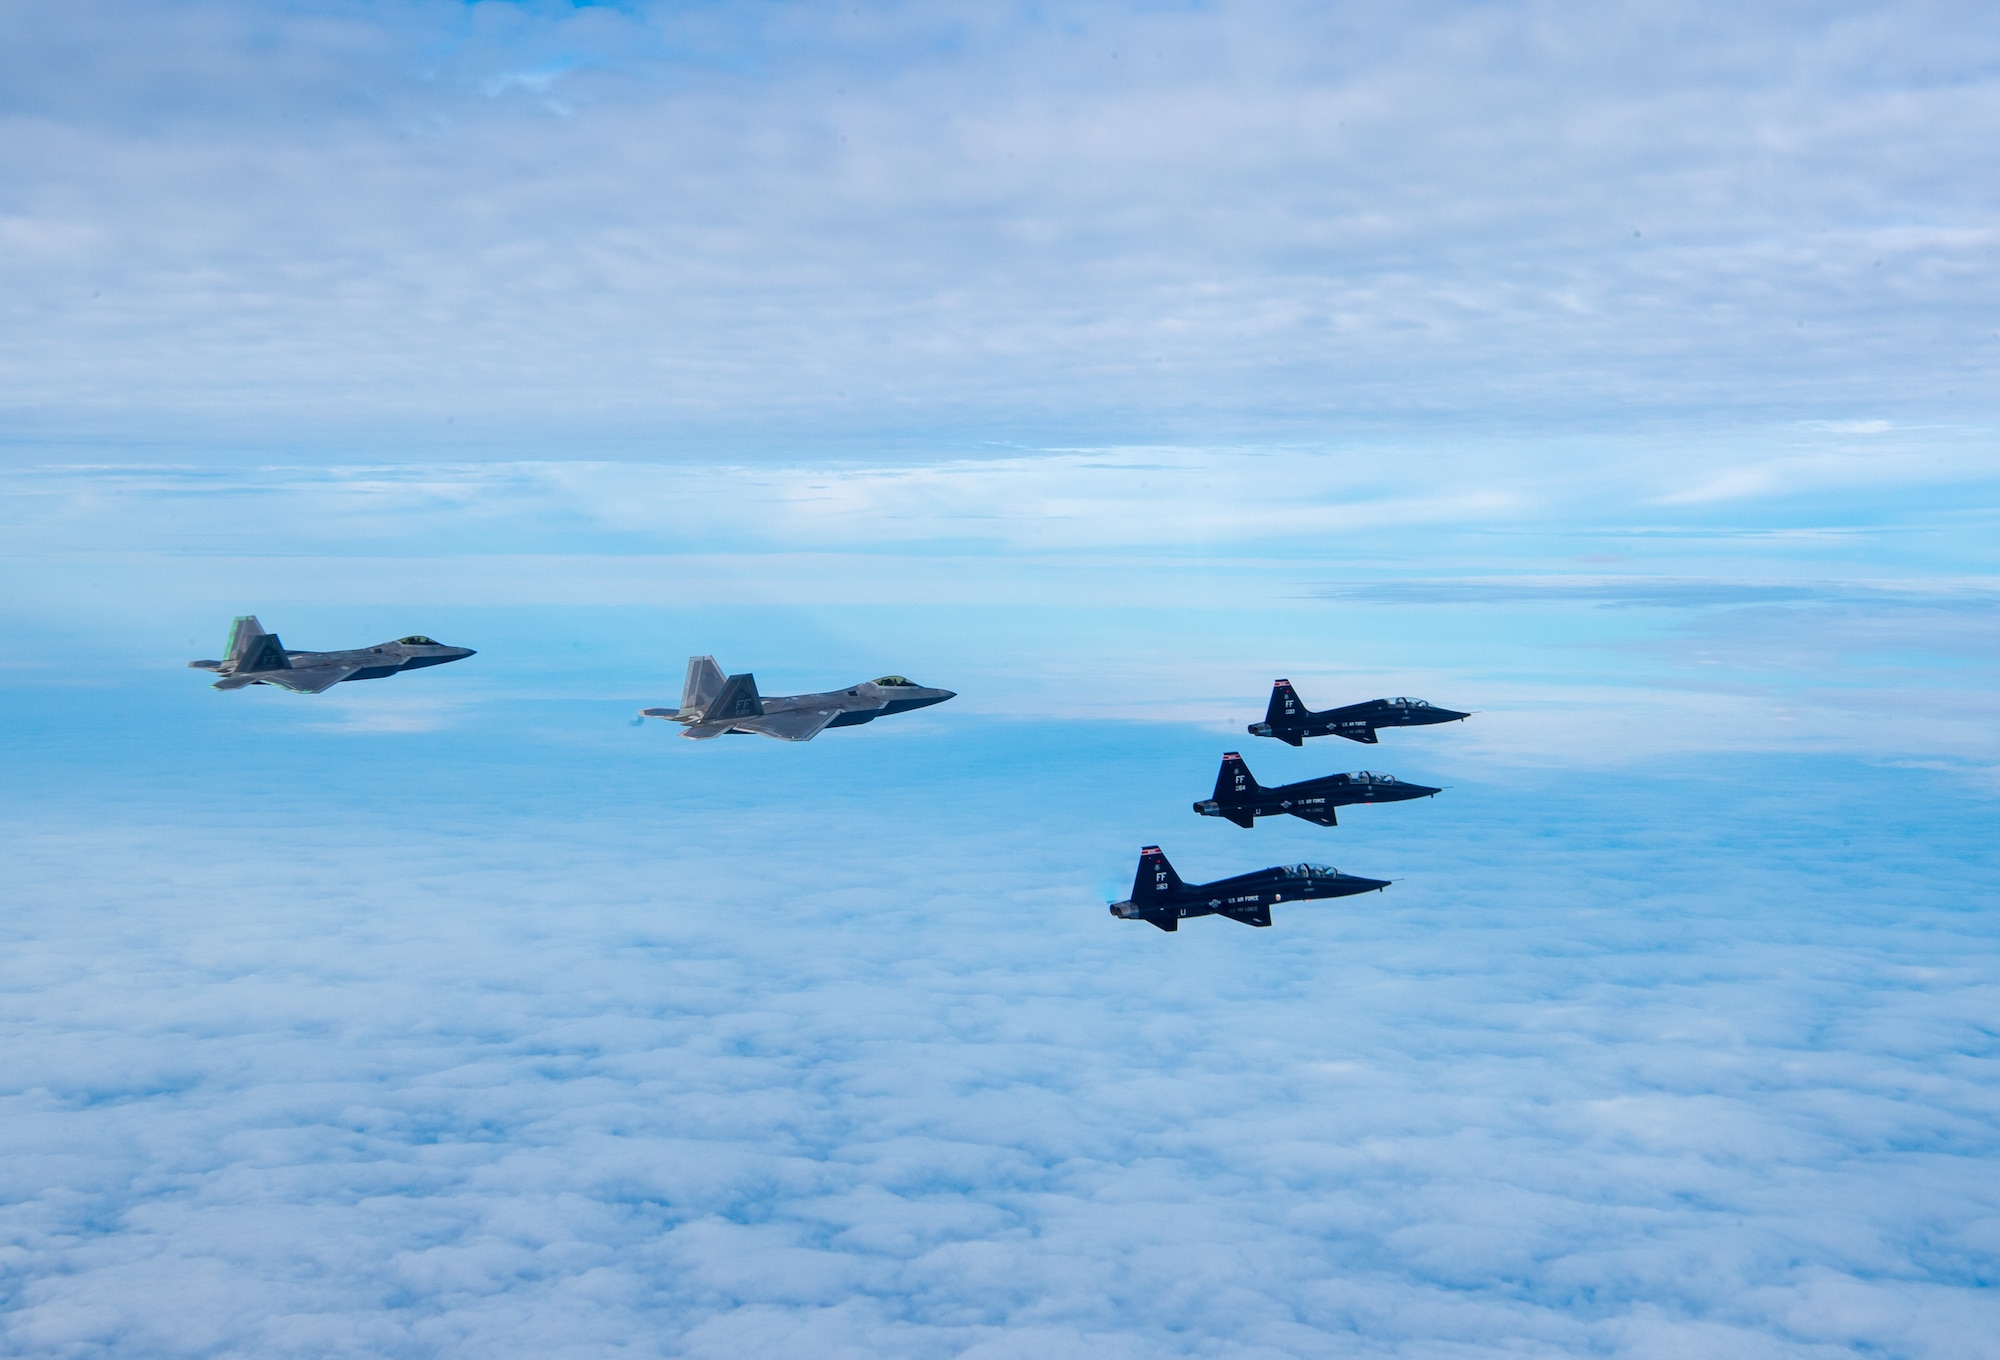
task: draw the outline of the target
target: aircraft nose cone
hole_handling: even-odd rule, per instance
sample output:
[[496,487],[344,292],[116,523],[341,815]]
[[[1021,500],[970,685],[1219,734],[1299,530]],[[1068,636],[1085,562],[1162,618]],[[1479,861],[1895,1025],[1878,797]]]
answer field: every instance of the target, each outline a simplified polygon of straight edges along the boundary
[[452,648],[453,659],[464,659],[478,654],[474,649],[466,648]]

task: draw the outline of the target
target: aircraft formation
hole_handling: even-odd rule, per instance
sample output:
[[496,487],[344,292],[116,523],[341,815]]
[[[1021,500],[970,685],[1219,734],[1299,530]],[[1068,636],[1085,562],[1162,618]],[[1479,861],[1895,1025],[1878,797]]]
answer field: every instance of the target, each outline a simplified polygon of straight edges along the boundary
[[[1203,884],[1184,883],[1158,846],[1143,847],[1130,898],[1109,905],[1114,918],[1144,921],[1170,933],[1187,918],[1218,914],[1258,928],[1272,925],[1270,908],[1276,903],[1346,896],[1385,889],[1390,881],[1345,874],[1325,865],[1276,866]],[[1260,816],[1290,815],[1321,826],[1336,827],[1338,807],[1429,798],[1443,790],[1368,771],[1334,774],[1273,787],[1260,785],[1239,752],[1224,753],[1212,797],[1193,803],[1195,813],[1223,818],[1249,830]],[[1458,722],[1471,715],[1409,698],[1380,699],[1317,712],[1305,708],[1288,679],[1275,680],[1265,719],[1246,728],[1250,735],[1273,738],[1299,748],[1307,737],[1333,735],[1376,745],[1380,728]]]
[[[641,709],[639,722],[651,716],[679,723],[682,737],[703,741],[724,735],[755,734],[792,742],[808,741],[827,728],[862,725],[889,715],[939,704],[956,696],[952,691],[921,686],[900,675],[886,675],[841,689],[790,696],[761,696],[751,672],[726,675],[711,655],[690,657],[679,707]],[[1180,920],[1218,914],[1256,927],[1269,927],[1272,905],[1379,891],[1390,883],[1311,864],[1275,866],[1202,884],[1185,883],[1158,846],[1143,847],[1130,898],[1110,905],[1111,915],[1177,932]],[[417,634],[367,647],[325,652],[289,650],[252,615],[235,618],[224,659],[190,661],[188,666],[218,674],[212,688],[229,691],[261,683],[315,695],[345,681],[381,678],[472,657],[476,652]],[[1429,798],[1443,790],[1368,771],[1333,774],[1268,788],[1257,782],[1240,753],[1225,753],[1211,798],[1193,803],[1193,811],[1252,829],[1258,817],[1290,815],[1324,827],[1336,827],[1338,807]],[[1379,699],[1321,711],[1306,709],[1287,679],[1277,679],[1263,721],[1248,725],[1249,735],[1274,738],[1298,749],[1308,737],[1332,735],[1376,745],[1379,729],[1458,722],[1471,715],[1409,698]]]

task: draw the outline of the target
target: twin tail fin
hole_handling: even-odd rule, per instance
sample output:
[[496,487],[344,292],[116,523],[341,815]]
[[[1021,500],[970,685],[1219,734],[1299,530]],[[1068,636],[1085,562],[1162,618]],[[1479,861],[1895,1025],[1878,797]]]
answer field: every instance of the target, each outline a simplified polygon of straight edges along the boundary
[[702,722],[706,724],[731,721],[764,716],[764,708],[752,673],[741,673],[727,678],[712,701],[705,706],[702,713]]
[[726,682],[724,674],[712,654],[689,657],[680,706],[681,714],[693,715],[707,708],[720,694]]
[[255,616],[240,616],[233,620],[225,666],[239,674],[292,669],[290,660],[278,636],[265,630]]

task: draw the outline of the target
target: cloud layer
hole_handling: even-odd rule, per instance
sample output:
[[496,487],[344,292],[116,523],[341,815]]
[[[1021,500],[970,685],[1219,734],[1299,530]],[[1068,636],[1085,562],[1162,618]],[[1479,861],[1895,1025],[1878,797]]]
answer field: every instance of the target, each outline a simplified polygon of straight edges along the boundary
[[[47,769],[36,809],[10,804],[1,1193],[8,1347],[32,1355],[1461,1355],[1466,1353],[1973,1357],[1993,1332],[1995,1098],[1989,1048],[1996,941],[1981,911],[1995,868],[1970,829],[1991,813],[1926,774],[1741,761],[1694,778],[1468,785],[1325,832],[1215,827],[1187,814],[1179,785],[1207,777],[1206,733],[967,724],[798,751],[643,743],[579,763],[538,739],[248,734],[211,748],[236,797],[159,752],[109,788],[84,765]],[[1105,915],[1143,836],[1196,876],[1304,856],[1398,879],[1380,898],[1283,911],[1275,928],[1142,932]],[[770,801],[813,811],[778,833]]]
[[1699,425],[1785,415],[1864,422],[1897,413],[1991,417],[1995,243],[1990,177],[1966,173],[2000,137],[1999,32],[1983,6],[1615,6],[1591,11],[1520,5],[1147,7],[769,6],[754,11],[490,5],[263,6],[16,8],[5,73],[0,358],[13,437],[39,443],[536,451],[835,447],[851,441],[1292,436],[1418,420],[1535,430],[1659,419]]

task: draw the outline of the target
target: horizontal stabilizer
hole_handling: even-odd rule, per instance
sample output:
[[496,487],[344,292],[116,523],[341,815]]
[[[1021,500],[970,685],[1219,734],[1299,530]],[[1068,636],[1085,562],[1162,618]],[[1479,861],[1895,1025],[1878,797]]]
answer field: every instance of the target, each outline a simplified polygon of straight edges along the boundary
[[1149,916],[1141,917],[1161,930],[1169,932],[1177,932],[1178,926],[1178,919],[1173,916]]
[[1222,816],[1239,826],[1248,829],[1254,828],[1255,814],[1247,810],[1237,809],[1226,809],[1221,812]]

